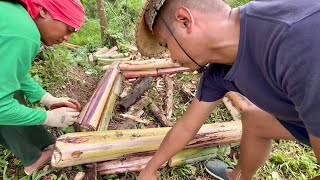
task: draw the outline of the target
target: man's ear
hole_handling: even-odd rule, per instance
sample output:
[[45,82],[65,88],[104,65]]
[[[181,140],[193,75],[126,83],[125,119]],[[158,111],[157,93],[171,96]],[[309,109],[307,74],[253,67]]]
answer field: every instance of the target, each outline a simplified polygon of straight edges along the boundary
[[49,16],[50,16],[47,10],[41,6],[39,6],[39,12],[40,10],[39,16],[43,18],[45,18]]
[[194,24],[194,19],[189,9],[185,7],[181,6],[183,7],[180,7],[176,10],[175,17],[178,22],[180,22],[183,27],[187,29],[187,33],[191,33],[192,32],[192,28]]

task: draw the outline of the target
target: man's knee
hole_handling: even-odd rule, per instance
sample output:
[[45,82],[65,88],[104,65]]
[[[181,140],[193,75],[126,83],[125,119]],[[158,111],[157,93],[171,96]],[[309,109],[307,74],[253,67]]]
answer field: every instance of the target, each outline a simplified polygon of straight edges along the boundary
[[272,117],[274,116],[270,115],[259,108],[255,106],[245,109],[241,114],[241,118],[243,127],[243,131],[250,133],[258,134],[266,129],[268,122]]

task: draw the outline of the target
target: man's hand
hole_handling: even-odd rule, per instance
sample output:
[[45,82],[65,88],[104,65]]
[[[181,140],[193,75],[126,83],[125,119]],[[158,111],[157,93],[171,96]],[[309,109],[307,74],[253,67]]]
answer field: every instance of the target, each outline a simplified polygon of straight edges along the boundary
[[49,111],[47,111],[47,117],[44,123],[43,124],[48,126],[55,127],[60,127],[64,128],[69,126],[73,124],[73,123],[77,121],[77,117],[78,117],[80,113],[74,109],[72,108],[63,107],[61,108],[56,109]]
[[43,104],[50,109],[54,109],[62,107],[69,107],[74,109],[78,111],[81,109],[81,106],[79,102],[73,99],[66,97],[61,98],[57,98],[53,96],[49,93],[46,93],[42,98],[40,101],[41,104]]
[[157,177],[156,172],[154,172],[148,171],[146,168],[142,170],[139,175],[138,180],[157,180]]

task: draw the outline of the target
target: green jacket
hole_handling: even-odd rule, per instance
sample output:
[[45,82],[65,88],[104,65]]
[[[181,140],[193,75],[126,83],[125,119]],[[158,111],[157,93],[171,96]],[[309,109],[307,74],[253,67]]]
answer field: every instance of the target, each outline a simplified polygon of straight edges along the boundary
[[39,84],[35,82],[29,73],[32,62],[39,50],[40,46],[40,34],[34,22],[24,8],[17,3],[13,3],[0,1],[0,125],[37,125],[43,123],[46,118],[46,111],[39,109],[32,109],[23,105],[21,105],[12,97],[16,91],[21,90],[30,102],[35,102],[40,100],[46,92]]

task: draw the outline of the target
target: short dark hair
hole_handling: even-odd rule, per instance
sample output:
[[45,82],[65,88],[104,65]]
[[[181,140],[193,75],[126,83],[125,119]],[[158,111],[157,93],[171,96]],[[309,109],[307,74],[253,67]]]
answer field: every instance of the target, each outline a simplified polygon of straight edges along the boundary
[[[170,25],[175,19],[175,12],[178,7],[183,6],[190,9],[194,9],[205,13],[220,13],[224,12],[230,8],[229,5],[224,2],[224,0],[166,0],[163,5],[160,9],[160,12],[158,16],[162,16]],[[159,19],[158,17],[155,22]]]

